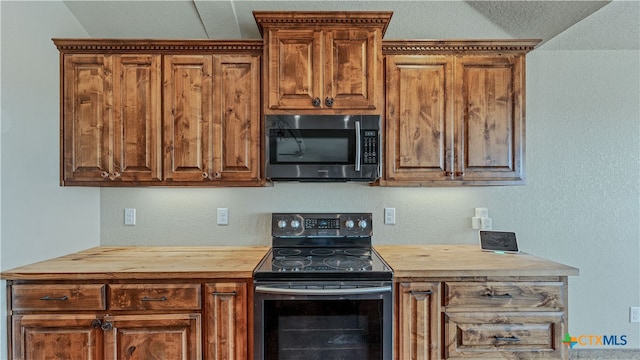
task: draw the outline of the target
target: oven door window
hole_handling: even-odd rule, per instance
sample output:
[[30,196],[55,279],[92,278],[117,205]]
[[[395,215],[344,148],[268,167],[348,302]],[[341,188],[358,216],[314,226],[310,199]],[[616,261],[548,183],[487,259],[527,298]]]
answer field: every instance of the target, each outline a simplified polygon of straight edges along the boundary
[[355,164],[355,131],[346,129],[342,130],[302,129],[269,129],[269,151],[271,164],[285,164],[289,163],[308,164]]
[[383,300],[294,300],[265,300],[264,305],[264,360],[319,359],[333,359],[364,360],[383,359],[382,342]]

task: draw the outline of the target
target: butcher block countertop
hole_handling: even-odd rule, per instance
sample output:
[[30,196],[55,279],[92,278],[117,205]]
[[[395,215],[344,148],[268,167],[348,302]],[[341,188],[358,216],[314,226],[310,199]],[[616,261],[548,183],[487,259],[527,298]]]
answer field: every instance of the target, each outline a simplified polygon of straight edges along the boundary
[[[1,278],[7,280],[61,280],[156,279],[160,280],[173,279],[219,278],[232,279],[251,279],[253,271],[270,247],[232,246],[195,246],[153,247],[98,247],[24,266],[2,272]],[[374,247],[393,269],[395,278],[499,276],[567,276],[578,275],[578,269],[527,254],[499,254],[481,251],[477,245],[384,245]]]
[[186,279],[205,278],[250,279],[254,269],[270,247],[230,246],[154,247],[97,247],[56,258],[12,269],[2,272],[1,277],[6,280],[90,280],[113,279]]
[[579,273],[578,269],[548,260],[524,253],[516,254],[501,254],[481,251],[478,245],[385,245],[374,247],[394,271],[394,278],[449,277],[498,276],[575,276]]

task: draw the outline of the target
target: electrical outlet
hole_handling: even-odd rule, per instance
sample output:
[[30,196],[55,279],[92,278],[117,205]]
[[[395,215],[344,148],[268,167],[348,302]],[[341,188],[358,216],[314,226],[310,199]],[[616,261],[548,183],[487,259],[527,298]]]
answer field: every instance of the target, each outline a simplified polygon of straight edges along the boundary
[[488,212],[488,208],[475,208],[475,217],[485,218],[489,217]]
[[124,211],[124,223],[125,225],[134,226],[136,225],[136,209],[134,208],[125,208]]
[[640,307],[630,307],[630,317],[629,322],[632,323],[640,323]]
[[481,219],[480,217],[480,229],[483,230],[492,230],[492,222],[491,218],[486,217],[482,217]]
[[391,225],[395,224],[395,208],[384,208],[384,223],[387,224]]
[[228,225],[228,220],[229,222],[228,215],[228,208],[218,208],[217,211],[217,224],[220,225]]

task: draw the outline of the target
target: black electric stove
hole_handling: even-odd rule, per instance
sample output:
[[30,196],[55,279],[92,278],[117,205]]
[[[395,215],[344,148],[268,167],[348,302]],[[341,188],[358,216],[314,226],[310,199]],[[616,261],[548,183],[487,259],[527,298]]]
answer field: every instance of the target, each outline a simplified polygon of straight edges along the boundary
[[372,213],[272,213],[272,248],[254,271],[255,281],[288,279],[363,280],[387,281],[392,279],[393,274],[390,268],[372,247]]

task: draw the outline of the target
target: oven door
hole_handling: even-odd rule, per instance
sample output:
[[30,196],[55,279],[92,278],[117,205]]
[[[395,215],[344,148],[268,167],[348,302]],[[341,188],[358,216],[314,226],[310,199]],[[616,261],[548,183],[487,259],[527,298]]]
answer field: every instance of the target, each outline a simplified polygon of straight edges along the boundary
[[384,360],[392,358],[392,282],[362,283],[354,283],[294,284],[260,284],[255,287],[254,360],[332,359],[367,360]]

